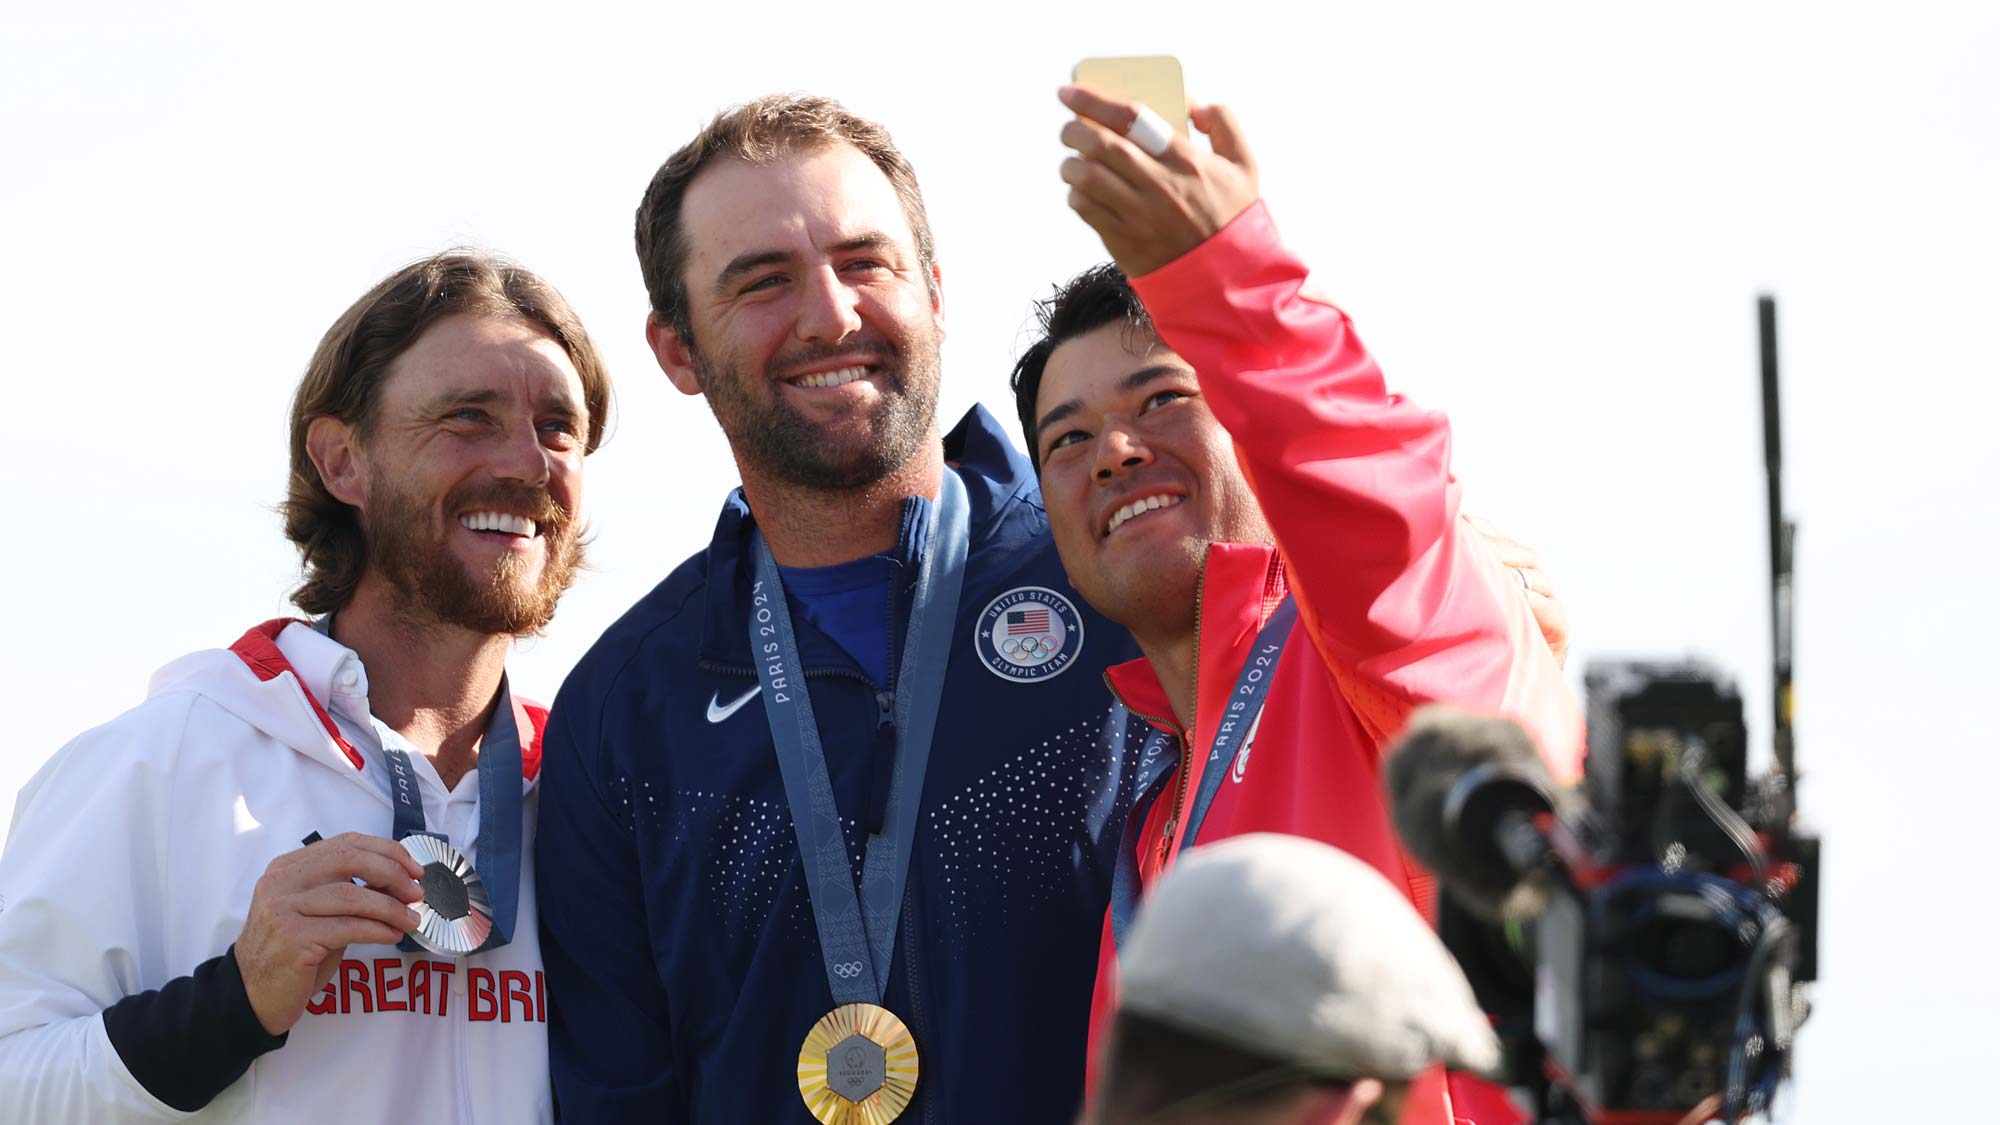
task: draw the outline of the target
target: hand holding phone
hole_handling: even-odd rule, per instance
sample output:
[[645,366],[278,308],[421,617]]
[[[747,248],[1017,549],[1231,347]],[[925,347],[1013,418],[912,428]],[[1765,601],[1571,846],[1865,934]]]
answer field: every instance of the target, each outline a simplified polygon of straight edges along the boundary
[[1128,276],[1136,277],[1158,269],[1196,247],[1255,203],[1259,195],[1255,165],[1231,112],[1220,106],[1196,107],[1182,117],[1209,138],[1211,151],[1202,151],[1181,136],[1174,136],[1156,156],[1141,148],[1129,136],[1140,103],[1110,96],[1078,84],[1060,89],[1058,98],[1078,116],[1063,127],[1061,139],[1075,153],[1063,162],[1061,176],[1071,187],[1068,204],[1098,233],[1114,260]]

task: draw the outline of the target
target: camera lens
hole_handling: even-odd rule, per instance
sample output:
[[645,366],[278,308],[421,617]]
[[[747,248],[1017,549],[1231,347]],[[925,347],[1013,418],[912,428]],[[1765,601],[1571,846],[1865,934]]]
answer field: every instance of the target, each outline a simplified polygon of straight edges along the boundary
[[1742,958],[1742,947],[1734,933],[1710,920],[1656,916],[1645,923],[1634,936],[1636,957],[1651,970],[1669,979],[1689,984],[1710,983],[1723,987]]

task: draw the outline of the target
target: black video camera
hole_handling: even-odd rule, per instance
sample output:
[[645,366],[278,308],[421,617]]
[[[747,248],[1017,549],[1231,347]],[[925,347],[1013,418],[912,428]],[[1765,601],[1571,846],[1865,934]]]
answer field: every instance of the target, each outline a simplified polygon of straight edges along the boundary
[[1540,849],[1516,847],[1521,875],[1541,875],[1544,904],[1536,917],[1497,928],[1448,899],[1440,907],[1440,932],[1467,971],[1482,1004],[1497,1016],[1515,1086],[1529,1090],[1543,1122],[1679,1123],[1698,1109],[1728,1121],[1766,1110],[1788,1071],[1792,1036],[1807,1013],[1804,984],[1816,978],[1819,841],[1794,830],[1783,778],[1748,784],[1741,699],[1723,678],[1701,663],[1594,663],[1586,672],[1590,737],[1582,806],[1556,814],[1558,799],[1512,771],[1474,771],[1462,780],[1446,813],[1446,833],[1490,838],[1502,805],[1539,820]]

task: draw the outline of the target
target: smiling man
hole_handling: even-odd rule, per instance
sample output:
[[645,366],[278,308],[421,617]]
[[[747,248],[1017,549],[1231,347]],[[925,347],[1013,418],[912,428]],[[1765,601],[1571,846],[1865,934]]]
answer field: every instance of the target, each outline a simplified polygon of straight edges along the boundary
[[226,648],[193,654],[158,672],[147,702],[65,746],[22,791],[0,871],[0,1099],[11,1121],[548,1121],[552,1116],[546,1065],[546,1010],[530,863],[543,712],[510,696],[503,669],[512,639],[544,628],[578,566],[582,461],[602,436],[610,385],[596,349],[561,296],[528,272],[478,255],[427,258],[388,277],[348,310],[323,338],[294,399],[285,529],[306,564],[294,601],[316,620],[265,622]]
[[[1033,443],[1049,518],[1067,573],[1088,602],[1129,629],[1145,657],[1107,671],[1113,692],[1163,736],[1141,771],[1100,956],[1098,1021],[1115,1003],[1118,947],[1144,893],[1192,843],[1273,831],[1323,840],[1376,867],[1422,910],[1432,909],[1430,884],[1398,846],[1378,780],[1383,747],[1417,705],[1438,700],[1516,716],[1534,732],[1559,777],[1575,773],[1582,719],[1528,602],[1533,577],[1511,571],[1460,515],[1445,418],[1391,394],[1342,312],[1307,286],[1305,266],[1282,246],[1258,192],[1254,161],[1226,109],[1198,107],[1192,121],[1213,143],[1209,153],[1176,136],[1152,153],[1125,137],[1136,109],[1071,87],[1061,97],[1079,116],[1063,127],[1070,206],[1097,231],[1116,263],[1079,276],[1042,308],[1043,337],[1024,354],[1013,379],[1022,423]],[[1408,1123],[1444,1125],[1457,1115],[1487,1125],[1514,1119],[1491,1088],[1431,1077],[1412,1090]]]
[[1031,467],[982,409],[941,438],[935,421],[945,288],[913,171],[882,129],[821,98],[768,98],[723,114],[659,168],[639,208],[636,244],[653,305],[646,335],[677,388],[704,397],[730,442],[743,487],[726,503],[712,540],[610,629],[564,684],[551,718],[539,842],[544,938],[552,984],[551,1063],[565,1121],[811,1122],[849,1111],[957,1124],[1066,1120],[1078,1107],[1096,943],[1137,746],[1097,674],[1133,651],[1121,631],[1074,600],[1048,537]]

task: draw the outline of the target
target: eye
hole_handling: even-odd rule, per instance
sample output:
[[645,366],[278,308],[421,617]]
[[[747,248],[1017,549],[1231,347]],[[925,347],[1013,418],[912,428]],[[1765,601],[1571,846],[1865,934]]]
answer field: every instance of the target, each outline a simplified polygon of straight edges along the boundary
[[1171,389],[1158,391],[1148,396],[1142,406],[1142,412],[1149,411],[1172,402],[1193,397],[1184,391]]
[[453,423],[476,424],[483,423],[489,420],[489,415],[482,409],[474,407],[464,407],[452,411],[445,416],[445,420]]
[[747,294],[774,289],[783,283],[786,278],[781,274],[769,274],[755,279],[744,286],[741,292]]
[[1089,435],[1082,430],[1070,430],[1060,434],[1049,442],[1044,453],[1044,459],[1054,454],[1064,448],[1088,440]]

